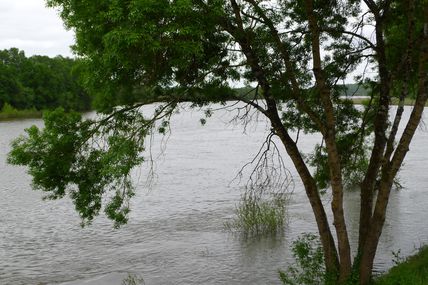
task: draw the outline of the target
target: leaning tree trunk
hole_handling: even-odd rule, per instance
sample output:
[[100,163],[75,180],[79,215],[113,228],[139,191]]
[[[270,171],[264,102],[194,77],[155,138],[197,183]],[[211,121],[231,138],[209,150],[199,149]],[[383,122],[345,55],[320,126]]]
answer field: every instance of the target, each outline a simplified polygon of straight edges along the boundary
[[326,213],[324,209],[316,183],[302,158],[297,146],[288,134],[277,115],[270,119],[278,136],[281,140],[287,152],[294,164],[304,185],[305,190],[313,211],[319,232],[324,254],[326,269],[327,273],[331,273],[336,274],[340,269],[340,265],[335,244],[329,225]]
[[[375,209],[370,221],[368,229],[368,234],[362,247],[360,265],[360,285],[368,285],[371,280],[374,259],[386,216],[386,212],[393,181],[409,149],[410,143],[421,120],[422,116],[428,96],[428,23],[425,23],[423,37],[421,41],[421,48],[419,57],[418,84],[418,88],[416,100],[410,117],[395,151],[392,157],[383,163],[379,191],[376,201]],[[428,20],[428,6],[425,12]]]
[[231,4],[234,12],[237,23],[237,27],[225,20],[223,24],[226,30],[235,37],[247,59],[249,65],[259,85],[263,91],[263,95],[267,104],[267,108],[264,112],[271,122],[273,128],[281,140],[284,146],[299,174],[303,182],[306,193],[312,207],[320,236],[324,254],[326,270],[329,272],[339,272],[339,261],[335,244],[329,225],[327,217],[319,193],[316,183],[307,167],[295,142],[293,141],[284,127],[278,114],[278,109],[275,101],[270,95],[270,86],[256,53],[253,50],[249,38],[251,38],[243,27],[239,7],[235,0],[231,0]]
[[326,128],[322,135],[326,143],[328,162],[330,173],[332,193],[332,200],[331,205],[338,244],[339,258],[340,263],[339,268],[339,284],[345,283],[351,274],[351,269],[352,265],[350,245],[348,235],[344,214],[343,203],[343,186],[341,161],[336,141],[336,121],[334,108],[331,99],[331,90],[327,85],[321,58],[321,46],[320,42],[321,32],[318,25],[318,20],[314,10],[314,4],[312,0],[305,0],[305,7],[311,39],[313,71],[315,77],[316,87],[319,93],[325,115],[325,122]]

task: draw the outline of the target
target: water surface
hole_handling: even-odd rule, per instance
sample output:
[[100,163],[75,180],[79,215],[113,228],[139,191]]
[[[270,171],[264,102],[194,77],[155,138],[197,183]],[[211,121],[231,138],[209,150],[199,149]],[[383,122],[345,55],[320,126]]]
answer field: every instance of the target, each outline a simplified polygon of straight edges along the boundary
[[[9,144],[12,139],[23,133],[23,129],[34,124],[41,126],[41,120],[31,120],[0,122],[0,284],[102,284],[120,284],[127,272],[140,274],[148,284],[279,284],[276,270],[285,268],[291,261],[289,245],[300,233],[316,231],[314,221],[301,185],[289,161],[284,159],[295,177],[295,189],[289,205],[288,223],[283,233],[275,237],[245,240],[224,231],[223,223],[232,217],[234,207],[238,200],[242,186],[232,181],[240,168],[256,154],[269,131],[269,125],[261,118],[255,119],[247,126],[230,123],[233,114],[220,110],[202,127],[199,122],[204,112],[190,111],[173,115],[171,136],[161,148],[161,138],[155,138],[152,147],[152,153],[156,161],[154,167],[155,175],[151,184],[147,183],[148,166],[144,166],[135,173],[137,196],[133,199],[131,216],[128,224],[118,230],[113,229],[112,223],[103,217],[98,218],[92,226],[83,229],[78,225],[80,221],[69,200],[41,201],[42,193],[32,191],[30,186],[31,180],[23,167],[10,166],[6,164],[6,154],[10,149]],[[428,166],[428,133],[420,128],[412,144],[400,177],[405,189],[392,192],[389,210],[376,261],[376,270],[383,271],[392,265],[392,252],[400,249],[403,256],[413,253],[417,247],[428,242],[428,232],[426,208],[428,201]],[[359,213],[358,192],[350,192],[345,195],[348,227],[352,233],[351,242],[356,243],[358,228],[356,223]],[[307,152],[320,138],[316,136],[306,136],[299,139],[300,147]],[[410,108],[405,110],[408,117]]]

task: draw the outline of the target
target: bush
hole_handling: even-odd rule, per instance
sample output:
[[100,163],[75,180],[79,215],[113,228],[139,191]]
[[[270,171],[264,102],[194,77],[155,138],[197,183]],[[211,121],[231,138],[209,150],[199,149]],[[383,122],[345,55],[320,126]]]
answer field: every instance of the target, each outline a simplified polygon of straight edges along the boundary
[[225,226],[228,230],[238,232],[247,237],[250,236],[260,236],[276,234],[284,227],[286,204],[287,199],[286,199],[285,194],[273,193],[266,195],[259,194],[254,192],[246,192],[241,197],[240,203],[236,206],[235,211],[236,217],[230,221],[226,222]]
[[122,281],[122,285],[144,285],[145,283],[143,278],[135,274],[132,274],[128,273],[128,276]]
[[292,251],[296,262],[296,266],[291,266],[285,271],[279,271],[279,275],[280,279],[284,285],[317,285],[326,284],[326,276],[322,246],[317,235],[305,233],[292,243]]

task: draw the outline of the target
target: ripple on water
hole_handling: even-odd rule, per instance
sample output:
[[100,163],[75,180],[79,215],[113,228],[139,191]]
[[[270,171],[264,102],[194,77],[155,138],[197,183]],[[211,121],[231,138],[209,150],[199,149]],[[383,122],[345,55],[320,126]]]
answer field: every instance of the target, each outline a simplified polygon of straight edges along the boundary
[[[256,240],[244,240],[231,235],[223,230],[223,223],[231,217],[241,189],[237,183],[231,183],[239,170],[258,150],[269,128],[264,120],[247,128],[247,133],[243,134],[243,126],[235,125],[224,126],[229,114],[217,114],[203,127],[198,126],[201,113],[181,113],[174,118],[172,134],[163,157],[158,160],[155,166],[157,177],[149,187],[144,179],[147,169],[136,172],[137,195],[133,201],[129,224],[118,230],[113,230],[111,222],[100,216],[92,226],[82,229],[79,225],[79,219],[69,200],[41,202],[41,193],[30,190],[30,179],[23,168],[10,166],[4,163],[10,140],[22,133],[24,128],[34,124],[42,125],[39,120],[0,123],[0,197],[0,284],[21,285],[44,283],[55,284],[63,282],[68,285],[94,284],[113,285],[120,284],[127,272],[137,273],[143,276],[147,284],[278,284],[277,270],[286,267],[290,260],[289,243],[302,232],[315,231],[313,219],[300,183],[297,178],[295,192],[289,207],[289,222],[283,234],[276,238],[264,238]],[[403,255],[410,254],[419,244],[428,242],[424,201],[428,201],[426,160],[428,155],[427,133],[419,130],[412,145],[404,168],[401,173],[402,182],[408,189],[392,193],[388,215],[374,270],[382,271],[391,266],[392,252],[400,249]],[[351,241],[355,243],[358,228],[354,225],[359,213],[357,193],[348,193],[345,197],[348,225],[352,234]],[[306,151],[318,141],[317,137],[307,136],[300,139],[302,149]]]

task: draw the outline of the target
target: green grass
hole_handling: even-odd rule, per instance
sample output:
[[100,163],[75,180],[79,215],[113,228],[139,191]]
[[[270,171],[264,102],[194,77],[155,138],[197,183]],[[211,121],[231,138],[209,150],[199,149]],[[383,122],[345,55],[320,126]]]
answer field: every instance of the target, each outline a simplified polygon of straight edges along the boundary
[[428,246],[425,246],[415,255],[408,258],[403,262],[394,267],[387,273],[383,275],[375,280],[374,285],[428,285]]
[[36,118],[41,118],[42,116],[42,112],[34,109],[20,110],[18,110],[6,103],[0,111],[0,121],[15,120],[15,119]]

